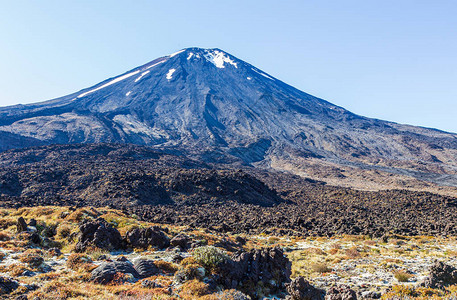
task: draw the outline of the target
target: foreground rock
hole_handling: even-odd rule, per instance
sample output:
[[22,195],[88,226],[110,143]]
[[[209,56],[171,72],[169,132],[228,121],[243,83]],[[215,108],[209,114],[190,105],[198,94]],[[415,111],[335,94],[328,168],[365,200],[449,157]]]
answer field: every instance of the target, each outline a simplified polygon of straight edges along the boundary
[[430,268],[430,275],[421,285],[425,287],[430,288],[443,289],[448,286],[457,284],[457,269],[440,261],[436,261]]
[[313,286],[306,280],[302,277],[296,277],[291,283],[287,285],[287,291],[289,294],[285,299],[292,300],[323,300],[325,292],[320,289],[318,289]]
[[134,266],[135,270],[139,273],[140,278],[144,278],[152,276],[157,274],[161,272],[160,271],[158,267],[156,266],[152,260],[141,259],[137,259],[139,260],[135,261]]
[[355,300],[357,299],[357,295],[355,291],[346,286],[337,286],[329,289],[326,293],[325,300]]
[[247,293],[252,297],[258,299],[261,295],[255,289],[261,286],[266,293],[274,294],[284,292],[283,284],[290,282],[291,268],[291,263],[280,248],[269,248],[267,249],[254,249],[249,252],[238,252],[229,260],[223,263],[220,267],[220,279],[226,288],[239,289]]
[[182,250],[180,251],[185,251],[189,249],[190,247],[190,241],[189,237],[183,234],[178,234],[178,235],[172,238],[170,242],[170,245],[173,247],[178,247]]
[[0,295],[4,295],[9,294],[15,290],[19,287],[19,284],[11,279],[4,277],[0,276]]
[[147,228],[135,228],[127,232],[125,239],[128,245],[134,248],[139,248],[146,249],[149,247],[153,247],[161,249],[167,248],[170,244],[170,240],[166,234],[158,227],[151,227]]
[[80,232],[78,243],[77,243],[75,248],[76,252],[83,252],[89,248],[94,247],[102,249],[107,250],[121,249],[123,245],[122,238],[118,230],[114,228],[107,222],[103,218],[99,218],[95,220],[87,220],[82,223],[79,228]]
[[115,277],[117,273],[126,274],[131,274],[135,278],[140,278],[140,276],[133,266],[133,265],[128,262],[121,262],[117,261],[113,262],[103,263],[98,267],[91,272],[91,281],[101,284],[107,284],[111,282]]
[[26,231],[27,231],[27,224],[23,217],[19,217],[17,221],[17,232],[20,233]]

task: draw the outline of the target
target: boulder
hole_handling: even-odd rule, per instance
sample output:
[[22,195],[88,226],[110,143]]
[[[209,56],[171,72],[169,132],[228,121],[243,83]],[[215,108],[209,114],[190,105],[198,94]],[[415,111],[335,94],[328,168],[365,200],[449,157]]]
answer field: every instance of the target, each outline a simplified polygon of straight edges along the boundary
[[160,269],[155,265],[154,261],[150,260],[143,259],[139,259],[134,262],[134,266],[135,270],[139,273],[140,278],[144,278],[152,276],[157,274],[160,273]]
[[190,238],[187,236],[183,234],[178,234],[178,235],[172,238],[170,242],[170,245],[173,247],[178,247],[182,250],[180,251],[185,251],[189,249],[190,248],[189,241],[190,243]]
[[425,281],[421,283],[421,286],[429,288],[442,289],[447,286],[457,284],[457,269],[449,265],[448,265],[441,261],[436,261],[430,268],[430,272],[429,276],[425,280]]
[[107,284],[111,282],[115,277],[116,273],[131,274],[135,278],[140,278],[140,276],[133,266],[133,265],[127,262],[106,262],[103,263],[91,272],[91,281],[101,284]]
[[20,233],[26,231],[27,231],[27,224],[23,217],[19,217],[17,221],[17,232]]
[[35,244],[40,245],[42,240],[40,236],[37,232],[35,232],[30,235],[30,241]]
[[286,299],[295,300],[323,300],[325,292],[324,291],[313,286],[306,280],[302,277],[296,277],[291,283],[287,285],[287,291],[290,295]]
[[167,248],[170,244],[170,240],[166,234],[158,227],[151,227],[147,228],[135,228],[128,231],[126,235],[125,240],[130,247],[137,248],[147,249],[149,246],[154,247],[161,249]]
[[347,286],[342,285],[340,286],[331,287],[326,293],[325,300],[355,300],[357,299],[357,295],[355,291],[351,289]]
[[222,285],[229,289],[239,289],[247,293],[254,298],[258,297],[254,289],[243,289],[243,287],[252,286],[261,286],[266,289],[271,293],[278,293],[283,292],[283,284],[290,282],[291,268],[291,263],[280,248],[273,248],[254,249],[248,252],[244,251],[240,251],[236,253],[229,259],[219,265],[218,270],[218,274]]
[[28,225],[29,226],[36,227],[37,225],[37,221],[34,219],[30,219]]
[[19,287],[19,284],[15,281],[11,279],[6,277],[0,276],[0,295],[5,295],[9,294],[15,290]]
[[84,252],[87,248],[94,247],[107,250],[121,249],[123,246],[122,238],[118,230],[114,228],[102,218],[99,218],[95,220],[87,220],[82,223],[79,227],[80,232],[78,242],[75,248],[76,252]]
[[60,251],[60,249],[55,247],[53,248],[49,248],[48,251],[49,255],[54,257],[55,256],[60,256],[62,255],[62,251]]

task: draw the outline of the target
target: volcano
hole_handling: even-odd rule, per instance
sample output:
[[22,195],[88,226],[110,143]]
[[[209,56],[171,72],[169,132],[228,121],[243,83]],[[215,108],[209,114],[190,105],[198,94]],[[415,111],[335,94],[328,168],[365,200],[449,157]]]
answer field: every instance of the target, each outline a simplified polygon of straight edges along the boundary
[[396,180],[404,182],[407,177],[442,185],[457,186],[457,135],[438,130],[400,124],[359,116],[343,108],[294,88],[271,75],[219,49],[187,48],[170,55],[165,56],[88,88],[60,98],[34,104],[13,106],[0,108],[0,150],[53,144],[106,143],[137,144],[184,154],[212,163],[233,164],[275,169],[320,179],[331,178],[339,180],[353,176],[372,173],[395,175]]

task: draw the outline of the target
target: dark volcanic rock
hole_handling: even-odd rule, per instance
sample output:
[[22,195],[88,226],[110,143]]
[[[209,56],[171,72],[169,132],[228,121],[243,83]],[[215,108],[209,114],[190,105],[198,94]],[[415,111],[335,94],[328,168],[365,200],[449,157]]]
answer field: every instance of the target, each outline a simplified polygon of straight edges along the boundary
[[140,277],[140,278],[144,278],[152,276],[157,274],[160,273],[160,269],[154,264],[154,261],[150,260],[143,259],[139,259],[134,263],[134,267],[138,273]]
[[140,278],[140,276],[136,270],[134,269],[133,265],[127,262],[107,262],[103,263],[91,272],[91,281],[101,284],[106,284],[112,281],[115,277],[116,273],[131,274],[136,278]]
[[178,234],[178,235],[172,238],[170,242],[170,245],[173,247],[178,247],[183,251],[185,251],[190,248],[189,241],[190,243],[190,238],[184,234]]
[[32,233],[30,237],[30,241],[35,244],[40,245],[42,241],[42,239],[40,235],[36,232]]
[[457,269],[440,261],[436,261],[430,268],[430,274],[421,285],[428,288],[432,288],[443,289],[448,286],[457,284]]
[[148,228],[135,228],[127,232],[125,239],[128,245],[134,248],[140,248],[147,249],[149,246],[158,248],[163,249],[170,245],[170,240],[166,234],[158,227],[150,227]]
[[313,286],[306,280],[301,276],[294,279],[291,283],[287,284],[287,291],[290,295],[286,299],[293,300],[323,300],[325,292],[324,290],[318,289]]
[[91,247],[95,247],[106,250],[121,249],[123,245],[121,236],[118,230],[114,228],[103,219],[99,218],[95,220],[86,220],[79,226],[79,230],[80,230],[78,243],[76,245],[75,250],[78,252],[84,252],[87,248]]
[[[226,169],[210,170],[208,165],[185,157],[156,152],[148,148],[129,145],[96,144],[92,145],[61,145],[10,151],[0,153],[0,207],[37,206],[41,205],[90,206],[102,207],[108,205],[121,209],[129,215],[135,214],[139,219],[156,223],[194,226],[222,232],[230,231],[234,233],[259,233],[308,236],[312,235],[329,236],[340,234],[362,234],[380,237],[389,232],[402,235],[457,235],[457,198],[429,193],[404,190],[363,191],[331,186],[317,181],[308,180],[285,173],[265,172],[256,169],[246,168],[241,171]],[[17,193],[7,192],[9,186],[17,186]],[[424,215],[430,216],[431,222],[424,219]],[[29,187],[22,193],[21,187]]]
[[19,217],[17,221],[17,231],[18,233],[22,232],[27,231],[27,224],[23,217]]
[[221,282],[226,288],[232,288],[239,289],[249,294],[250,296],[255,298],[259,296],[253,288],[261,282],[264,287],[268,288],[271,293],[274,293],[283,291],[283,284],[290,282],[291,268],[291,263],[287,257],[285,257],[283,251],[278,248],[265,248],[263,249],[254,249],[249,252],[239,252],[233,255],[231,259],[221,264],[219,274]]
[[325,300],[355,300],[357,299],[357,295],[355,291],[346,286],[337,286],[335,287],[331,287],[326,293]]
[[0,277],[0,295],[4,295],[9,294],[15,290],[19,287],[19,284],[15,281],[11,279],[1,276]]

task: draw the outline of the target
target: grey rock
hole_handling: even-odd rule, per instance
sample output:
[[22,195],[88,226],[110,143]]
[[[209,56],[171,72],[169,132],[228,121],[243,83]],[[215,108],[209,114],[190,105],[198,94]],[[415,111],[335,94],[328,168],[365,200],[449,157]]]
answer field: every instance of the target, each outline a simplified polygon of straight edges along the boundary
[[18,233],[22,232],[27,231],[27,224],[24,219],[23,217],[19,217],[17,221],[17,231]]
[[11,279],[6,277],[0,276],[0,295],[5,295],[9,294],[15,290],[19,287],[19,284],[15,281]]
[[112,281],[117,273],[130,274],[135,278],[140,278],[140,276],[131,263],[123,262],[107,262],[103,263],[91,272],[91,281],[101,284],[107,284]]
[[134,262],[134,267],[138,273],[140,277],[140,278],[144,278],[159,274],[160,272],[159,268],[154,264],[154,261],[150,260],[142,259],[138,259],[138,260]]
[[295,278],[292,282],[287,285],[287,291],[289,295],[288,299],[293,300],[323,300],[325,291],[314,287],[304,278],[300,276],[300,277]]
[[148,228],[136,228],[129,230],[126,234],[125,241],[126,239],[127,244],[134,248],[141,248],[145,249],[149,247],[156,247],[160,249],[164,249],[170,245],[170,240],[166,234],[161,230],[157,227],[150,227]]
[[357,295],[355,291],[346,286],[342,285],[340,286],[335,286],[330,288],[326,293],[325,300],[355,300],[357,299]]
[[87,220],[82,223],[79,227],[80,232],[79,235],[79,239],[76,245],[75,250],[78,252],[84,252],[87,248],[92,247],[96,247],[102,249],[109,250],[120,249],[123,247],[122,238],[118,230],[114,228],[103,219],[101,218],[94,220]]
[[[218,268],[218,273],[222,285],[229,289],[238,289],[243,285],[248,285],[250,284],[255,286],[261,283],[263,287],[268,288],[271,293],[283,292],[283,284],[290,282],[291,268],[291,263],[280,248],[265,248],[263,249],[254,249],[248,252],[244,251],[240,251],[236,253],[228,260],[220,264]],[[250,296],[255,298],[255,291],[251,290],[241,290]]]
[[183,251],[185,251],[189,249],[190,248],[189,241],[190,243],[190,238],[186,235],[182,234],[178,234],[178,235],[172,238],[170,242],[170,245],[173,247],[178,247]]
[[441,261],[436,261],[430,268],[430,272],[429,276],[420,285],[428,288],[443,289],[448,286],[457,284],[457,269],[452,266],[448,265]]

